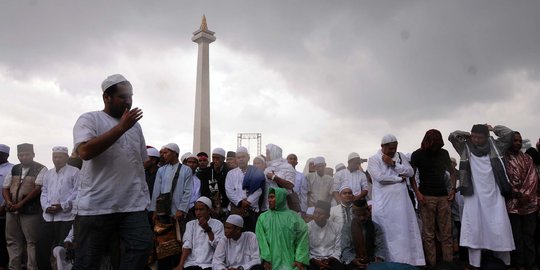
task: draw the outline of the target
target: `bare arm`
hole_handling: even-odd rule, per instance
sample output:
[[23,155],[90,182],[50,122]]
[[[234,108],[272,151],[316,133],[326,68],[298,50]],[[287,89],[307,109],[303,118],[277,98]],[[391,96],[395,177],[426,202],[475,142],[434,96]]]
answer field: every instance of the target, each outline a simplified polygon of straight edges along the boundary
[[4,199],[6,203],[6,207],[9,211],[10,206],[11,208],[12,202],[10,193],[10,189],[8,188],[3,188],[2,193]]
[[180,269],[183,269],[183,267],[187,258],[190,254],[192,250],[190,249],[182,248],[182,251],[180,261],[178,267],[180,267]]
[[26,196],[21,201],[16,204],[16,208],[19,208],[26,204],[29,201],[38,197],[40,197],[41,193],[41,186],[39,185],[35,185],[35,188]]
[[294,184],[286,180],[279,178],[281,177],[276,176],[274,179],[278,186],[286,189],[291,190],[294,188]]
[[76,150],[82,160],[89,160],[99,155],[105,151],[115,143],[121,136],[138,122],[142,117],[142,112],[139,108],[135,108],[130,111],[126,109],[120,120],[118,124],[110,130],[86,142],[81,143]]

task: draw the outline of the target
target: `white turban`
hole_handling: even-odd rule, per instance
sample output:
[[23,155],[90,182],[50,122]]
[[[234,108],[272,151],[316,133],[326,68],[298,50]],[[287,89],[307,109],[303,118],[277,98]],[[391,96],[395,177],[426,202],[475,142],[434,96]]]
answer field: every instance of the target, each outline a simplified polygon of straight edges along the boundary
[[316,157],[313,160],[313,164],[315,165],[326,164],[324,157],[320,156]]
[[241,228],[243,228],[244,222],[243,218],[240,216],[235,214],[231,214],[227,219],[226,222]]
[[10,147],[4,144],[0,144],[0,152],[3,152],[9,154],[10,150]]
[[63,146],[56,146],[52,148],[52,152],[55,153],[64,153],[68,155],[69,155],[68,148]]
[[109,75],[102,83],[101,86],[103,92],[105,92],[107,89],[108,88],[118,83],[123,82],[128,82],[128,80],[123,76],[119,74]]
[[243,146],[241,146],[237,148],[236,153],[236,154],[243,153],[249,154],[249,152],[247,148]]
[[390,143],[397,142],[397,138],[394,135],[390,134],[386,134],[388,135],[384,135],[381,141],[381,145],[384,145]]
[[226,153],[224,149],[222,148],[215,148],[214,150],[213,148],[212,154],[216,154],[224,157],[226,156]]
[[156,148],[150,147],[151,148],[147,148],[147,155],[150,157],[155,157],[159,158],[160,156],[159,152]]
[[208,206],[209,209],[212,209],[212,204],[211,200],[208,197],[202,196],[198,199],[197,198],[197,202],[199,202],[203,203],[207,206]]
[[180,150],[178,145],[174,143],[170,143],[165,145],[160,149],[164,150],[162,149],[168,149],[172,151],[177,153],[178,155],[180,152]]

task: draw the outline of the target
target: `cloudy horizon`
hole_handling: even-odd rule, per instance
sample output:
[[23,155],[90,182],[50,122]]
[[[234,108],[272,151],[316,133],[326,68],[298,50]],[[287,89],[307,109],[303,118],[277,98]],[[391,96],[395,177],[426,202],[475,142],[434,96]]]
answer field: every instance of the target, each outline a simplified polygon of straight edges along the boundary
[[[2,142],[11,147],[10,162],[17,163],[16,145],[27,141],[35,145],[36,161],[52,167],[51,148],[56,145],[65,145],[72,149],[72,128],[78,116],[85,112],[103,109],[100,84],[109,74],[120,73],[133,83],[135,107],[143,108],[144,116],[141,123],[147,144],[158,147],[170,142],[178,143],[182,153],[192,150],[193,119],[197,56],[197,44],[191,41],[192,33],[200,26],[202,14],[206,15],[209,30],[214,31],[217,40],[210,45],[210,75],[212,146],[235,151],[237,132],[262,132],[263,145],[273,143],[281,146],[286,154],[297,153],[301,169],[308,157],[325,156],[329,166],[346,162],[347,155],[354,150],[366,159],[379,149],[380,139],[386,133],[395,134],[400,142],[399,151],[406,153],[418,148],[425,132],[432,128],[440,129],[445,139],[453,129],[469,130],[474,123],[502,124],[521,132],[524,137],[535,143],[540,136],[540,128],[536,123],[540,93],[540,1],[376,1],[226,1],[165,1],[158,4],[145,1],[26,1],[0,2],[0,89],[4,97],[0,102]],[[450,143],[444,141],[452,156],[457,157]],[[255,154],[255,142],[251,142],[251,155]]]

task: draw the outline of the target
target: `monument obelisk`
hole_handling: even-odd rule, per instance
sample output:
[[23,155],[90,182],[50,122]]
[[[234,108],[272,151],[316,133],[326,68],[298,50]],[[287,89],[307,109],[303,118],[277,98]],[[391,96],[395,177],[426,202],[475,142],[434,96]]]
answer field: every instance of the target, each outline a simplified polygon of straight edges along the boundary
[[205,152],[210,155],[211,145],[210,112],[209,74],[209,44],[216,40],[214,33],[208,29],[205,16],[203,14],[202,22],[200,28],[193,33],[192,41],[198,43],[197,79],[196,77],[196,94],[195,103],[194,126],[193,153],[196,154],[199,152]]

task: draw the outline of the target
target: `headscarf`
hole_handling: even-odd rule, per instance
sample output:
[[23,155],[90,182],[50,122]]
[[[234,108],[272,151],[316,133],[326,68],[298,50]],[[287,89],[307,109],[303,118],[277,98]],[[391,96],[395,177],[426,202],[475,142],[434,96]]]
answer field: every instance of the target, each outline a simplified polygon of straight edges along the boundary
[[312,163],[313,163],[313,158],[309,158],[306,162],[306,165],[304,167],[303,173],[306,177],[309,173],[309,164]]
[[484,144],[485,145],[475,145],[469,140],[468,139],[467,144],[472,154],[473,154],[478,157],[484,156],[490,154],[491,150],[490,144],[489,141],[489,130],[487,126],[483,124],[474,124],[471,130],[471,133],[478,133],[483,135],[486,136],[486,140]]
[[269,154],[267,157],[269,162],[279,159],[283,159],[282,154],[282,149],[278,146],[273,144],[269,144],[267,145],[266,146],[266,150],[267,150]]
[[441,132],[435,129],[431,129],[426,132],[421,144],[421,149],[426,150],[438,150],[444,146],[444,144]]

